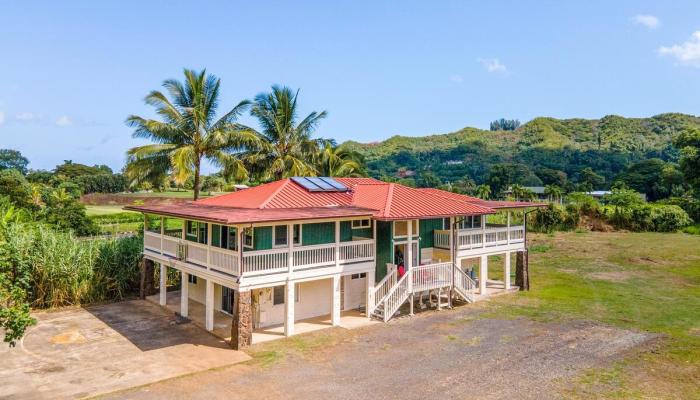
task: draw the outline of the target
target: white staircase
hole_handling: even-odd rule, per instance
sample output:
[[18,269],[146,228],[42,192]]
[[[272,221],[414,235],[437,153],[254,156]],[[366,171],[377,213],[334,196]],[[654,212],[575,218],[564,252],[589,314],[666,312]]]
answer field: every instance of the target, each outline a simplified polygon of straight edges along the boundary
[[475,283],[468,275],[449,262],[418,266],[409,269],[401,279],[396,280],[396,270],[391,271],[376,287],[368,311],[370,315],[387,322],[413,294],[439,289],[452,289],[454,279],[454,293],[467,302],[473,302]]

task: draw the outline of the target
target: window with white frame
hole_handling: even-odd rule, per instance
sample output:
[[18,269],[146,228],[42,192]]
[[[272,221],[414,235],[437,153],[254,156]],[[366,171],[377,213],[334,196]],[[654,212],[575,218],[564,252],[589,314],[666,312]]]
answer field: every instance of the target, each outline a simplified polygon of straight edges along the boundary
[[243,232],[244,236],[243,237],[243,247],[246,248],[251,248],[251,250],[254,246],[254,232],[253,228],[245,228]]
[[288,232],[287,225],[277,225],[273,227],[273,247],[284,247],[288,246],[288,235],[287,237]]
[[371,226],[371,220],[369,219],[362,219],[358,220],[352,220],[352,229],[363,229],[370,228]]
[[408,232],[408,228],[407,221],[394,221],[393,225],[394,229],[394,237],[403,237],[407,236]]

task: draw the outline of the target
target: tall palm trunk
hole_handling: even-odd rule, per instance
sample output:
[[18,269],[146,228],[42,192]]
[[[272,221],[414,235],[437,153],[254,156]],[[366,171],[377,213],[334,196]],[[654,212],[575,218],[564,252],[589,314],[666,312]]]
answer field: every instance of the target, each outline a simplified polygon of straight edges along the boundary
[[194,177],[194,195],[193,197],[195,201],[198,200],[200,192],[200,164],[201,160],[198,156],[195,162]]

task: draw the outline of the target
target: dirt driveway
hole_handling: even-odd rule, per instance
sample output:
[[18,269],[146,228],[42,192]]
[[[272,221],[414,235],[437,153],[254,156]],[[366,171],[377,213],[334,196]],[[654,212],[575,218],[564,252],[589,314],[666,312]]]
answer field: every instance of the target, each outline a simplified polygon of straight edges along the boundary
[[36,314],[39,323],[30,329],[15,349],[0,346],[0,398],[53,399],[81,397],[123,389],[181,375],[232,364],[250,359],[245,353],[231,350],[221,341],[189,323],[178,324],[173,314],[149,302],[135,300],[99,306]]
[[650,335],[581,322],[558,324],[544,324],[522,319],[511,320],[479,318],[479,306],[474,305],[447,311],[424,313],[412,318],[404,318],[356,330],[333,329],[254,346],[250,351],[254,358],[254,362],[179,378],[107,396],[116,399],[278,399],[416,399],[439,398],[507,399],[536,399],[561,398],[562,382],[589,367],[607,366],[652,339]]

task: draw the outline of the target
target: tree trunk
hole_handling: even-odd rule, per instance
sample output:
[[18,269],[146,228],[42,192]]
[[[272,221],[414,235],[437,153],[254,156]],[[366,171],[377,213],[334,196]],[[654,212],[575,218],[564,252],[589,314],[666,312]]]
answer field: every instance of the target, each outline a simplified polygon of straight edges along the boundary
[[200,191],[200,166],[201,158],[200,160],[199,156],[195,162],[194,181],[194,201],[198,200]]

